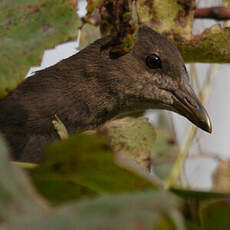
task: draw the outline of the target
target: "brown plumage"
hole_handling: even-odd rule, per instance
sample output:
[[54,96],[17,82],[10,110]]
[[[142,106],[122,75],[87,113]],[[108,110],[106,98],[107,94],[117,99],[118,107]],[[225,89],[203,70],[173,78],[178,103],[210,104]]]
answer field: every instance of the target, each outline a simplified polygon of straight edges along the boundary
[[183,61],[179,52],[176,47],[163,36],[146,27],[141,27],[138,32],[137,40],[133,49],[127,54],[116,59],[110,59],[109,49],[101,49],[110,37],[106,37],[98,40],[80,52],[50,67],[38,72],[33,76],[27,79],[5,98],[0,103],[0,129],[8,142],[13,156],[16,160],[36,162],[40,161],[40,153],[44,146],[58,138],[57,133],[52,123],[56,114],[65,125],[70,134],[94,128],[120,113],[140,111],[152,108],[157,108],[171,110],[181,114],[206,131],[211,132],[211,125],[207,113],[195,95],[189,84],[188,75]]

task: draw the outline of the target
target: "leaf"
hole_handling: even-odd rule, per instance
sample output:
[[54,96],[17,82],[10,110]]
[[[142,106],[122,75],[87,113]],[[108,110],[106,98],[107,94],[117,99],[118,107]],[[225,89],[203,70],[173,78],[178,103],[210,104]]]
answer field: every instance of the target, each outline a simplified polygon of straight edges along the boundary
[[[107,196],[96,199],[92,201],[83,201],[75,205],[72,210],[76,209],[79,213],[78,216],[80,225],[82,225],[83,230],[87,225],[88,229],[93,229],[93,226],[98,226],[94,229],[155,229],[153,226],[157,227],[156,229],[162,229],[159,227],[164,221],[165,226],[171,226],[167,229],[183,229],[183,221],[181,216],[179,212],[181,205],[180,200],[176,197],[169,193],[165,191],[149,191],[149,192],[129,194],[125,194],[113,196]],[[86,223],[81,222],[80,219],[84,215],[85,220],[89,219],[95,211],[97,209],[97,214],[92,218],[90,222]],[[101,215],[100,222],[98,220]]]
[[138,118],[127,117],[117,120],[113,120],[98,128],[97,133],[105,137],[109,140],[114,152],[121,155],[127,156],[135,161],[139,165],[145,168],[149,168],[151,163],[152,151],[152,147],[156,139],[156,134],[155,130],[149,122],[147,118],[143,117]]
[[84,24],[84,25],[81,30],[80,37],[80,43],[78,48],[81,50],[82,49],[89,45],[91,43],[92,43],[101,37],[100,31],[98,25],[97,27],[89,24]]
[[148,230],[152,229],[161,230],[185,230],[183,219],[180,213],[181,203],[179,199],[166,191],[150,191],[141,193],[114,195],[107,195],[91,200],[81,201],[77,203],[68,205],[64,207],[56,209],[53,213],[35,221],[28,220],[24,224],[16,226],[14,229],[26,229],[37,230],[41,229],[58,230],[66,229],[70,230],[74,229],[83,230],[115,230],[119,229],[128,230]]
[[159,0],[151,1],[141,0],[137,0],[136,3],[137,12],[140,20],[140,24],[148,25],[154,29],[161,33],[165,32],[167,34],[175,34],[183,36],[185,38],[190,39],[192,34],[192,30],[193,18],[195,8],[194,5],[194,1],[177,1],[165,0],[163,1]]
[[229,198],[224,200],[209,201],[205,203],[201,206],[200,212],[201,222],[202,229],[207,230],[215,230],[219,229],[224,230],[229,230],[230,228],[230,205]]
[[220,192],[224,192],[229,193],[230,191],[230,161],[228,160],[220,160],[218,166],[213,175],[213,185],[212,187],[213,191]]
[[[0,180],[0,228],[3,229],[21,230],[25,229],[36,230],[42,229],[47,230],[78,229],[82,230],[105,229],[152,229],[156,227],[159,229],[173,229],[183,230],[184,226],[183,219],[180,213],[181,201],[173,195],[165,191],[149,191],[144,193],[126,194],[100,197],[94,200],[83,201],[67,205],[53,209],[48,209],[48,207],[44,202],[36,193],[21,169],[16,167],[9,162],[7,155],[7,149],[1,138],[0,141],[0,171],[1,175]],[[72,150],[72,158],[68,156],[64,160],[65,166],[55,165],[62,174],[66,176],[76,163],[80,165],[83,162],[90,164],[84,164],[80,169],[87,172],[88,168],[92,166],[91,161],[98,157],[95,163],[96,173],[101,172],[96,163],[102,160],[101,165],[108,163],[113,159],[107,143],[97,137],[82,135],[77,135],[76,137],[57,144],[50,148],[54,150],[58,150],[57,155],[58,162],[60,155],[66,156],[62,149],[59,152],[59,147],[68,143],[68,148]],[[126,181],[127,185],[122,185],[123,188],[132,188],[132,181],[138,179],[138,184],[147,185],[150,183],[140,178],[136,177],[122,169],[110,163],[111,171],[113,177],[119,179],[116,174],[126,177]],[[119,183],[124,182],[124,178],[120,177]],[[78,161],[76,162],[73,154],[76,154]],[[103,174],[95,178],[99,181]],[[76,147],[81,152],[73,151]],[[55,193],[59,193],[63,191],[57,190],[56,189]],[[86,141],[91,141],[89,146]],[[89,156],[95,156],[91,160]],[[50,164],[47,162],[46,167]],[[114,188],[113,184],[109,185]],[[129,182],[127,179],[129,174]],[[115,167],[117,171],[114,171]]]
[[61,140],[67,139],[69,138],[69,134],[64,124],[55,113],[55,120],[52,121],[52,123],[54,127],[57,132],[57,133]]
[[[6,146],[0,138],[0,171],[1,175],[0,180],[0,229],[22,230],[27,229],[34,230],[38,230],[42,229],[47,230],[77,229],[81,230],[99,230],[104,229],[108,230],[119,229],[155,229],[184,230],[184,222],[180,210],[182,205],[181,200],[168,192],[164,191],[151,191],[131,194],[113,195],[108,195],[92,200],[87,200],[51,209],[47,205],[36,193],[32,187],[23,171],[9,162]],[[96,154],[103,163],[107,163],[99,156],[105,154],[112,156],[108,149],[108,145],[103,140],[99,140],[98,137],[82,135],[77,135],[78,139],[77,143],[81,150],[93,150],[88,155],[86,151],[80,156],[88,160],[90,155]],[[70,161],[61,171],[64,174],[73,169]],[[71,147],[76,147],[75,143],[76,139],[72,138]],[[65,163],[69,160],[73,160],[72,163],[76,163],[73,158],[65,158]],[[92,144],[88,145],[80,144],[87,140]],[[54,147],[59,148],[61,143],[57,143]],[[130,182],[134,178],[130,172]],[[128,175],[124,171],[121,175]],[[56,194],[62,191],[55,190]],[[84,161],[82,158],[79,164]],[[112,174],[115,178],[117,174]],[[118,172],[125,170],[119,169]],[[140,179],[142,184],[144,180]],[[80,169],[84,170],[84,166]],[[122,179],[118,182],[122,182],[123,178]],[[86,164],[86,171],[88,166]]]
[[77,27],[80,26],[80,22],[74,9],[66,1],[56,0],[25,0],[21,1],[15,0],[1,0],[0,7],[0,57],[1,60],[0,65],[0,96],[4,96],[9,91],[15,88],[23,79],[30,67],[39,63],[45,49],[52,48],[58,44],[76,36],[77,32]]
[[153,145],[152,146],[152,158],[151,165],[152,169],[157,176],[162,179],[163,179],[167,178],[177,157],[179,151],[179,147],[173,136],[173,135],[168,129],[158,128],[157,130],[156,128],[157,137]]
[[206,191],[202,191],[196,190],[198,191],[193,190],[189,190],[177,188],[171,188],[170,191],[179,196],[185,199],[192,199],[197,201],[200,200],[206,200],[211,199],[224,198],[228,196],[228,194],[224,193],[210,192]]
[[117,193],[148,189],[156,187],[151,182],[120,167],[114,163],[114,157],[106,141],[98,137],[93,135],[80,134],[74,136],[67,140],[56,143],[47,148],[44,156],[48,159],[32,172],[32,178],[38,190],[49,200],[56,203],[74,199],[108,193]]
[[[20,168],[18,168],[11,163],[8,158],[8,149],[4,143],[2,138],[0,138],[0,197],[0,220],[4,222],[5,221],[12,223],[18,223],[24,219],[32,217],[34,215],[38,216],[42,214],[47,208],[45,203],[38,195],[30,184],[28,179]],[[0,226],[1,227],[1,221]]]
[[189,230],[201,230],[201,228],[197,225],[199,224],[195,224],[195,223],[190,221],[186,221],[186,229]]

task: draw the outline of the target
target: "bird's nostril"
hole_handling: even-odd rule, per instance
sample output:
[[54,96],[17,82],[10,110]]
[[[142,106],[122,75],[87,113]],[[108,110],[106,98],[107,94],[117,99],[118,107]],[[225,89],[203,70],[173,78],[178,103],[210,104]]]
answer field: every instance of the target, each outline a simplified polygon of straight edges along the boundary
[[198,108],[196,104],[192,102],[192,101],[189,97],[185,96],[184,95],[184,99],[185,103],[189,106],[193,106],[192,107],[197,109]]

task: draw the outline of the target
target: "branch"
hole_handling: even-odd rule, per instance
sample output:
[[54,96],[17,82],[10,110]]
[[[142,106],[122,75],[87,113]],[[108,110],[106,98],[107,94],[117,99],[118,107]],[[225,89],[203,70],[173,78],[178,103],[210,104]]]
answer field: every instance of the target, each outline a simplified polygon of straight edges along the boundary
[[195,0],[183,0],[171,1],[153,0],[155,1],[137,0],[136,5],[137,13],[139,17],[139,23],[147,25],[151,27],[157,31],[157,32],[171,34],[173,33],[181,35],[185,38],[190,39],[192,35],[192,31],[193,19],[195,8]]
[[178,36],[174,36],[173,41],[177,46],[182,54],[183,58],[184,58],[185,62],[193,62],[216,63],[230,63],[230,27],[223,28],[217,24],[204,31],[201,35],[197,35],[193,36],[191,40],[186,40]]
[[171,1],[161,1],[163,0],[148,1],[152,4],[146,4],[147,0],[136,0],[136,6],[140,24],[144,24],[149,26],[153,29],[167,36],[178,47],[181,52],[185,62],[194,62],[217,63],[230,63],[230,28],[223,28],[219,25],[216,25],[206,30],[201,35],[193,35],[192,32],[193,18],[195,10],[195,1],[191,0]]
[[194,17],[196,18],[207,19],[224,20],[230,19],[230,7],[212,7],[208,8],[199,8],[195,10],[195,14]]
[[[185,62],[225,63],[230,63],[230,27],[223,28],[219,25],[215,25],[212,27],[205,30],[202,34],[196,35],[192,35],[192,27],[195,8],[194,9],[195,2],[194,0],[182,1],[166,1],[164,5],[160,4],[160,0],[153,1],[153,4],[146,4],[146,0],[138,0],[136,3],[136,7],[139,18],[139,23],[147,25],[153,29],[167,36],[178,47],[181,52]],[[96,9],[98,14],[101,16],[100,27],[103,34],[107,34],[113,32],[114,34],[109,44],[112,47],[111,54],[122,55],[130,50],[135,40],[135,28],[130,14],[131,8],[131,0],[121,0],[117,1],[107,0],[87,0],[92,13]],[[126,24],[119,25],[123,16],[127,16]],[[124,8],[115,6],[119,4],[123,4],[127,6]],[[100,23],[94,18],[94,24]],[[109,3],[114,7],[108,7]],[[121,17],[117,19],[117,15],[121,15]],[[223,8],[228,10],[228,7]]]

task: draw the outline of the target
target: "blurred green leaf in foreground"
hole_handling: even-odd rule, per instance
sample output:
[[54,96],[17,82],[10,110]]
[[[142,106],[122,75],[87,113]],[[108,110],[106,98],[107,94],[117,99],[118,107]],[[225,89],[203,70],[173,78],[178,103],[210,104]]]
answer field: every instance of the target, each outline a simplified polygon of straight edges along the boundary
[[[154,188],[154,186],[151,182],[136,175],[121,167],[114,163],[114,156],[107,142],[101,138],[94,135],[79,134],[74,136],[67,140],[54,144],[47,148],[45,155],[46,161],[32,172],[32,176],[36,186],[42,194],[46,196],[50,201],[57,202],[64,201],[108,193],[116,193],[134,191]],[[118,154],[116,157],[119,158]]]
[[57,0],[1,0],[0,3],[0,70],[0,97],[4,96],[7,92],[12,90],[21,82],[31,66],[39,64],[45,49],[52,48],[56,45],[71,39],[76,38],[77,30],[80,25],[80,21],[73,7],[65,1]]
[[[48,203],[41,199],[30,184],[24,172],[9,162],[6,145],[0,139],[0,171],[1,175],[0,180],[0,229],[22,230],[26,229],[35,230],[41,229],[50,230],[67,229],[94,230],[109,229],[113,230],[118,229],[160,229],[184,230],[184,222],[180,211],[182,203],[180,199],[166,191],[158,191],[150,190],[151,184],[145,180],[135,175],[112,164],[112,156],[107,144],[100,138],[87,135],[78,135],[70,140],[55,144],[50,150],[57,148],[68,143],[70,152],[62,152],[62,147],[57,156],[57,160],[45,163],[43,169],[50,169],[57,170],[62,176],[62,180],[70,174],[70,179],[72,169],[76,168],[79,173],[73,177],[73,183],[78,183],[87,190],[93,189],[108,191],[113,188],[115,192],[125,190],[130,191],[144,187],[150,191],[139,193],[116,195],[106,195],[93,200],[86,200],[69,204],[61,207],[51,208]],[[111,173],[106,174],[100,174],[103,169],[104,163],[111,167]],[[93,175],[87,174],[87,169],[92,167],[91,162],[95,162],[95,170]],[[56,194],[63,192],[69,195],[69,190],[60,190],[56,189]],[[95,161],[95,157],[94,153],[98,154],[101,162]],[[75,140],[81,146],[74,151],[76,147]],[[64,161],[60,164],[59,160],[64,156]],[[83,181],[86,174],[89,181]],[[50,157],[56,157],[50,152]],[[111,180],[113,177],[120,181]],[[90,164],[85,164],[86,159]],[[50,180],[51,184],[56,181]],[[38,171],[43,170],[41,167]],[[77,158],[73,155],[77,154]],[[77,163],[74,159],[78,159]],[[65,157],[66,153],[69,156]]]

